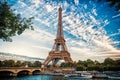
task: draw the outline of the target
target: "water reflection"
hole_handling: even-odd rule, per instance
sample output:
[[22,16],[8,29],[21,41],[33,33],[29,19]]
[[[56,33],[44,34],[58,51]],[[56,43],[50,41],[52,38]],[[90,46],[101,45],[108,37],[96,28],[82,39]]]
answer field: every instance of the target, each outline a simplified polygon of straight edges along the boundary
[[32,76],[17,77],[13,77],[9,78],[11,77],[4,78],[0,78],[0,80],[64,80],[64,77],[62,76],[56,76],[42,75],[34,75]]
[[43,75],[34,75],[30,76],[18,77],[13,77],[9,78],[11,77],[7,78],[9,77],[5,78],[0,78],[0,80],[120,80],[120,78],[118,79],[93,79],[81,77],[72,77],[64,78],[64,76],[57,76]]

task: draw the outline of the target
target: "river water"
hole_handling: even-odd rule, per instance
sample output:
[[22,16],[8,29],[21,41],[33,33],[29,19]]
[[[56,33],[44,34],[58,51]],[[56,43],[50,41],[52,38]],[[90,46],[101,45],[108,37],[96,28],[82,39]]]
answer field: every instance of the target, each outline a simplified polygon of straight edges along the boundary
[[57,76],[43,75],[34,75],[30,76],[18,77],[4,78],[0,78],[0,80],[120,80],[120,79],[92,79],[79,77],[70,77],[66,78],[63,76]]

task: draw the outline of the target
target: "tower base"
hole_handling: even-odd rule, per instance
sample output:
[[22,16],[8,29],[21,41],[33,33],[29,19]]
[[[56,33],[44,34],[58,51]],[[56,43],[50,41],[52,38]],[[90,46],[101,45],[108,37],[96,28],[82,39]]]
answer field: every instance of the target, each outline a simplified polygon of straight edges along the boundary
[[72,62],[72,58],[71,60],[69,52],[65,51],[51,51],[49,54],[49,55],[45,61],[44,64],[44,66],[47,66],[50,61],[53,61],[52,64],[54,67],[59,60],[64,60],[66,62]]

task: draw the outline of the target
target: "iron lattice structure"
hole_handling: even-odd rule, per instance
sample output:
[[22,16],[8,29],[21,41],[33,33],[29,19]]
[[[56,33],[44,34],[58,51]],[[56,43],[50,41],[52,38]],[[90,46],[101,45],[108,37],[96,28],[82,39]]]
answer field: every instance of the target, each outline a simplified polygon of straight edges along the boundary
[[72,62],[72,60],[70,56],[70,54],[67,49],[65,42],[63,31],[62,24],[62,9],[60,6],[58,11],[59,11],[58,25],[57,35],[55,41],[53,48],[49,53],[49,54],[44,63],[44,66],[47,66],[50,62],[51,61],[52,61],[52,65],[56,65],[59,60],[64,60],[66,62]]

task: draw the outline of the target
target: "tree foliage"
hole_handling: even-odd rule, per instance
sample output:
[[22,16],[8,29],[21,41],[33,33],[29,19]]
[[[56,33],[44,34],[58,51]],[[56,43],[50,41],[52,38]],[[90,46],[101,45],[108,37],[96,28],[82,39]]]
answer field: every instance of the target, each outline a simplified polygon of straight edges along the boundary
[[116,10],[120,10],[120,0],[107,0],[105,1],[109,2],[110,7],[115,6]]
[[22,64],[21,61],[17,61],[14,65],[14,67],[21,67]]
[[98,0],[98,2],[103,1],[108,2],[109,6],[111,7],[115,7],[116,11],[120,10],[120,0]]
[[3,66],[12,67],[14,67],[15,61],[13,60],[4,60],[3,62]]
[[[110,58],[106,58],[102,63],[99,62],[95,60],[96,61],[94,61],[90,59],[88,59],[84,61],[80,60],[77,62],[72,62],[74,63],[70,62],[62,62],[60,66],[60,67],[64,68],[73,67],[77,70],[80,71],[86,71],[84,70],[93,71],[119,71],[120,69],[120,59],[114,60]],[[22,61],[6,60],[2,61],[0,61],[0,67],[26,67],[27,64],[27,67],[41,67],[42,63],[39,61],[32,62],[26,61],[22,62]]]
[[34,67],[41,67],[42,63],[39,61],[35,61],[33,64]]
[[3,60],[5,61],[0,61],[0,67],[27,67],[25,66],[30,67],[41,67],[41,65],[42,65],[40,61],[31,62],[29,61],[22,61],[24,62],[20,61],[8,60]]
[[66,62],[62,62],[61,65],[61,67],[73,67],[74,65],[74,64],[70,62],[64,63]]
[[64,63],[66,62],[61,63],[61,67],[65,68],[69,67],[73,67],[77,69],[75,70],[82,71],[86,70],[91,71],[95,71],[93,70],[100,71],[115,71],[120,70],[120,59],[116,60],[114,60],[110,58],[106,58],[103,63],[98,62],[97,60],[94,61],[90,59],[88,59],[84,61],[79,60],[78,62],[74,63],[75,62],[71,63]]
[[104,61],[104,65],[109,66],[111,66],[115,64],[115,61],[114,60],[110,58],[106,58]]
[[30,19],[22,18],[20,14],[16,14],[15,15],[14,10],[12,10],[10,5],[6,2],[4,1],[0,1],[0,39],[2,39],[4,41],[12,41],[11,37],[14,36],[22,34],[25,30],[26,29],[33,29],[32,25],[32,21],[33,17],[29,18]]

